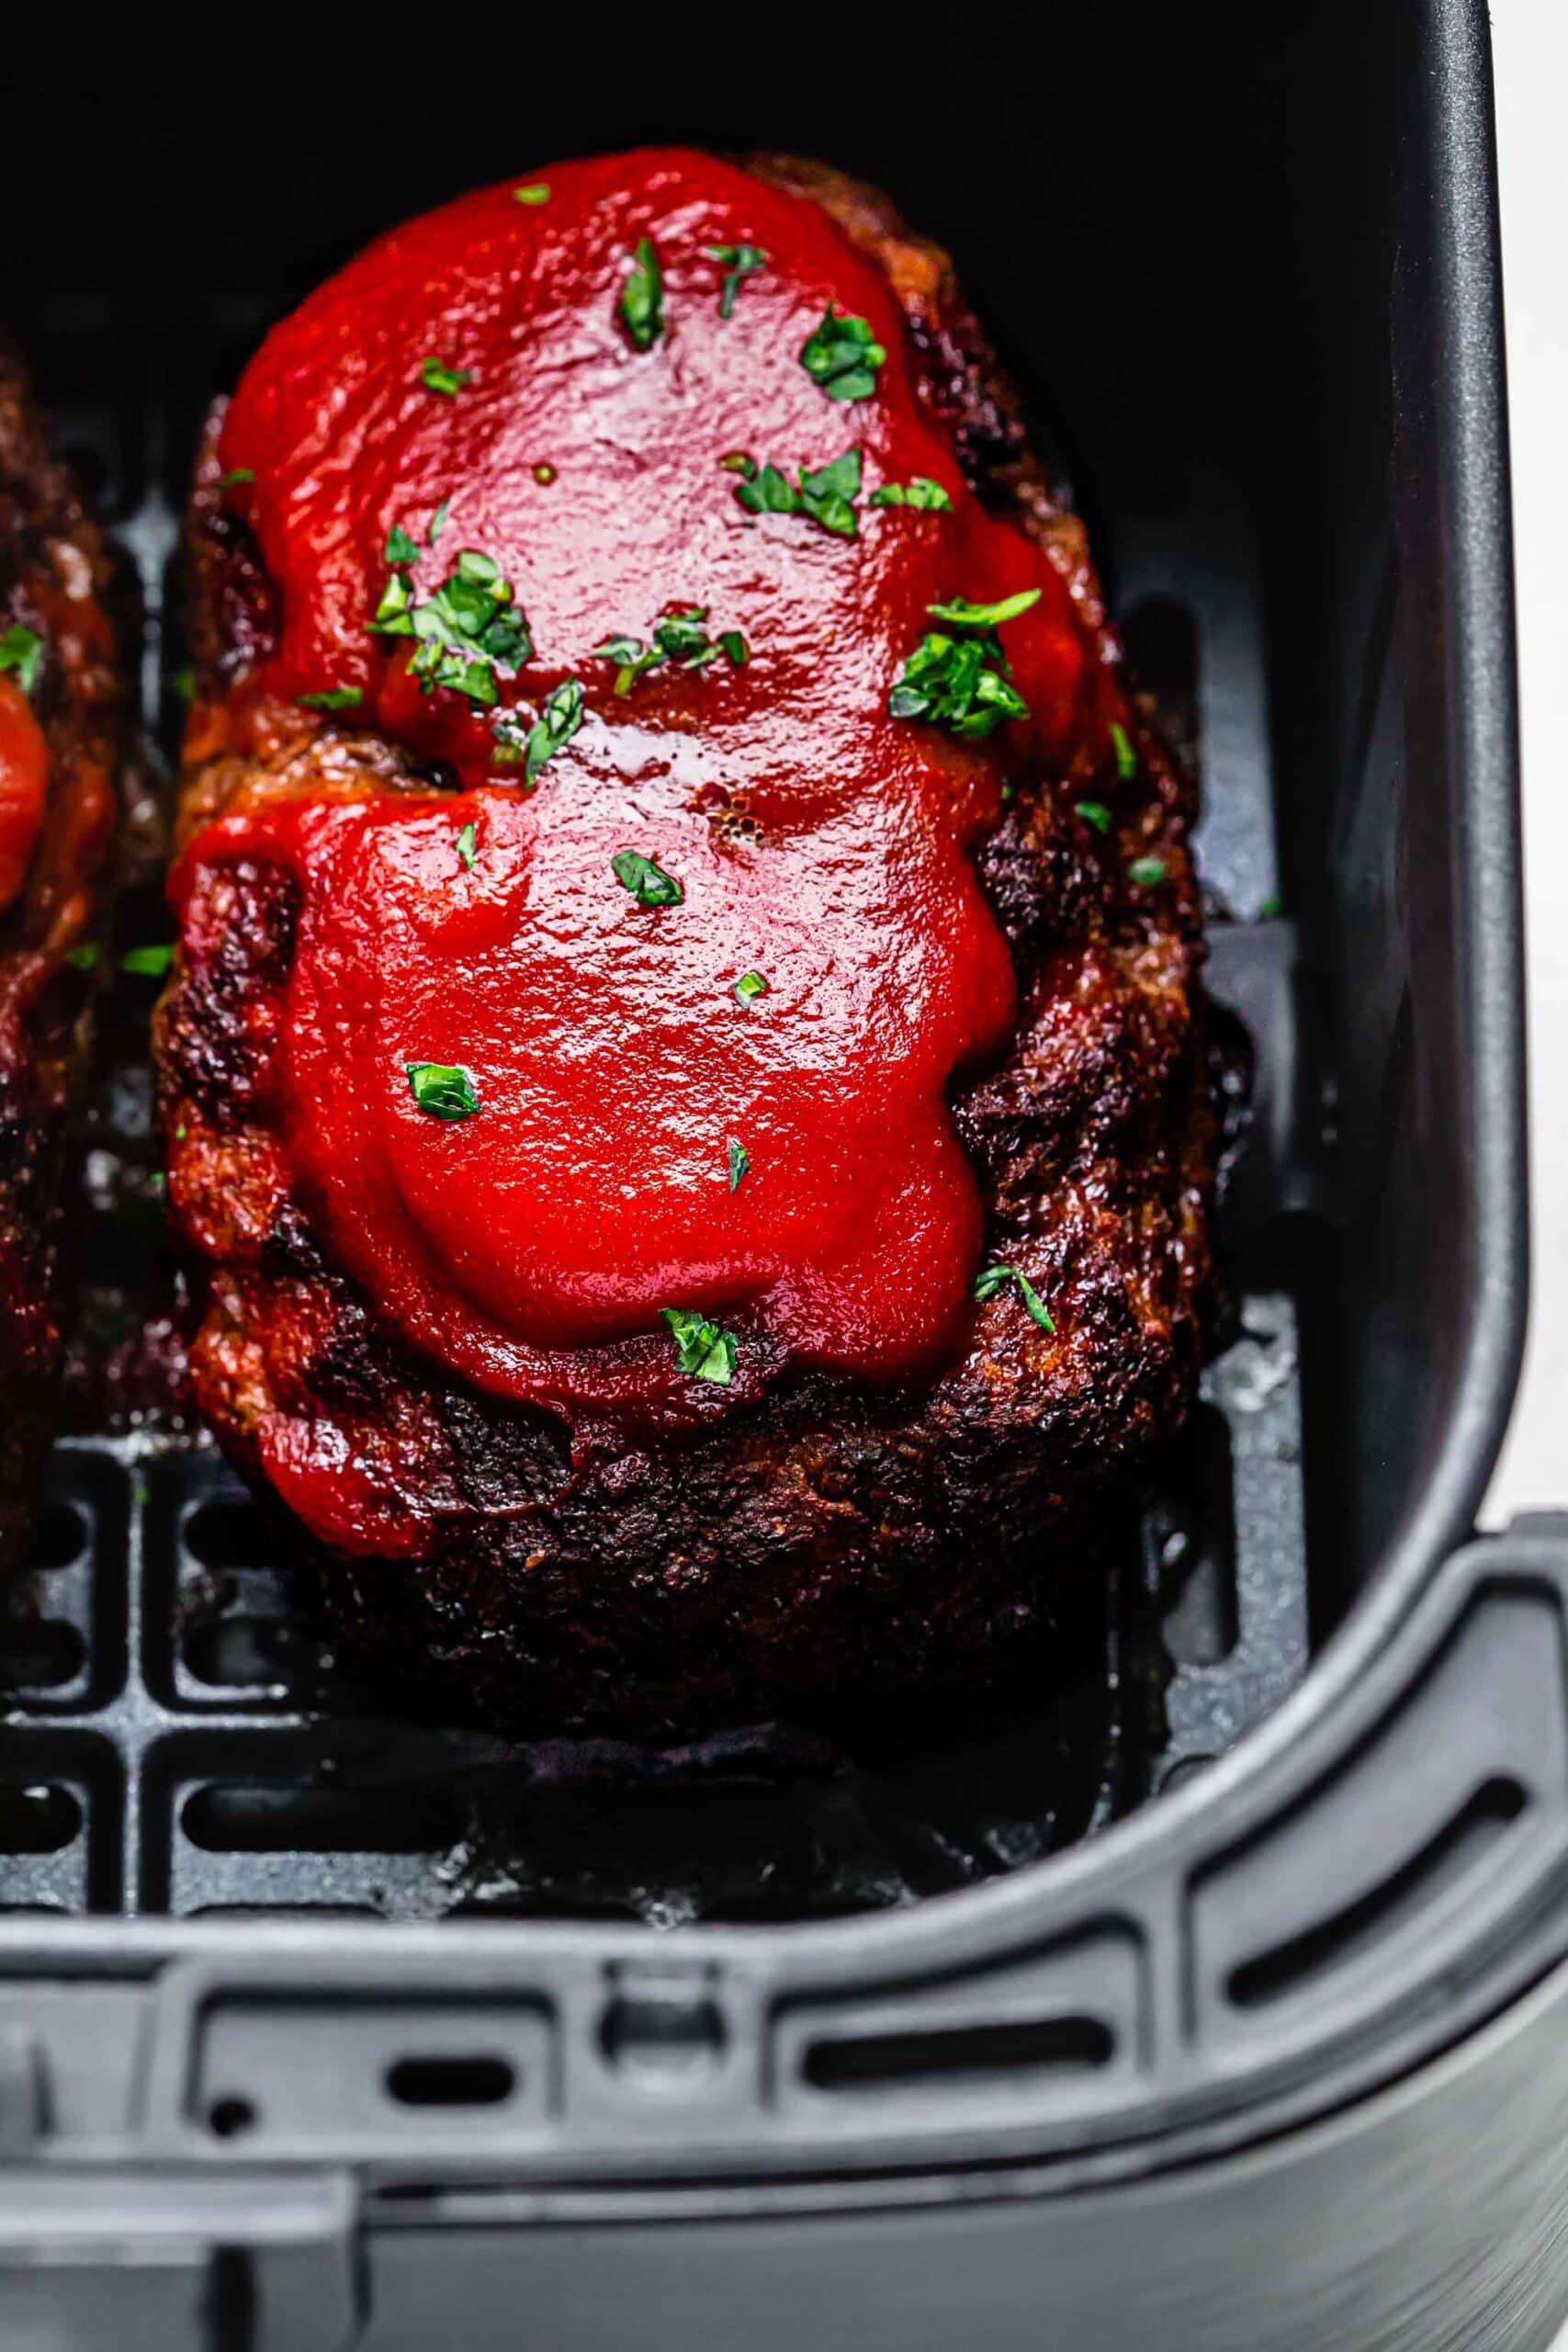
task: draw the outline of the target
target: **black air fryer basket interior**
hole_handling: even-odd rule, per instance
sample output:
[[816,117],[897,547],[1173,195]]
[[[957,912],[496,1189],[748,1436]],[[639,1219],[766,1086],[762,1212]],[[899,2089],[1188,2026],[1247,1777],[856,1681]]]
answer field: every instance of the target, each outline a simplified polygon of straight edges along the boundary
[[[1233,1307],[1192,1430],[1129,1522],[1110,1596],[1086,1606],[1075,1700],[925,1754],[765,1725],[662,1757],[597,1741],[529,1747],[389,1717],[316,1630],[291,1540],[196,1435],[152,1413],[106,1426],[93,1363],[168,1286],[149,1133],[146,983],[121,982],[75,1221],[84,1339],[31,1568],[9,1600],[10,1705],[0,1758],[0,1965],[151,1989],[181,1959],[165,2031],[196,2053],[151,2061],[164,2151],[310,2148],[334,2111],[350,2151],[377,2150],[397,2091],[361,2114],[344,2081],[397,2045],[407,2003],[480,2005],[504,2084],[485,2111],[502,2138],[449,2151],[566,2145],[551,2049],[589,2037],[607,2072],[663,2048],[720,2075],[766,2048],[765,2080],[691,2132],[587,2100],[584,2145],[803,2149],[881,2143],[903,2083],[960,2082],[965,2129],[998,2148],[1044,2085],[1066,2136],[1110,2137],[1215,2070],[1200,2050],[1211,1997],[1274,2052],[1311,2041],[1314,1973],[1382,1936],[1416,1950],[1454,1871],[1537,1850],[1530,1750],[1415,1776],[1366,1833],[1363,1782],[1341,1781],[1344,1708],[1363,1709],[1358,1770],[1393,1772],[1384,1745],[1436,1704],[1420,1653],[1454,1704],[1490,1658],[1451,1580],[1420,1598],[1470,1526],[1513,1384],[1523,1299],[1511,713],[1497,447],[1474,422],[1495,394],[1486,152],[1472,92],[1447,117],[1413,111],[1427,33],[1402,7],[1259,9],[1245,28],[1168,10],[1128,30],[1111,10],[994,8],[973,40],[875,40],[809,7],[613,55],[608,31],[532,39],[510,103],[438,103],[230,79],[202,101],[203,169],[119,90],[96,93],[73,175],[52,178],[49,237],[11,241],[3,306],[124,553],[148,723],[167,762],[178,726],[177,522],[200,420],[273,317],[389,219],[560,154],[660,138],[817,153],[881,185],[952,252],[1083,507],[1135,662],[1201,764],[1214,993],[1256,1061],[1251,1122],[1226,1208]],[[121,945],[164,933],[152,860],[120,914]],[[1318,1912],[1264,1826],[1299,1804]],[[1343,1637],[1288,1706],[1281,1731],[1233,1749]],[[423,2103],[421,2160],[445,2146],[440,2098]],[[1184,1903],[1203,1965],[1194,1976],[1174,1925]],[[1439,17],[1473,62],[1472,12]]]

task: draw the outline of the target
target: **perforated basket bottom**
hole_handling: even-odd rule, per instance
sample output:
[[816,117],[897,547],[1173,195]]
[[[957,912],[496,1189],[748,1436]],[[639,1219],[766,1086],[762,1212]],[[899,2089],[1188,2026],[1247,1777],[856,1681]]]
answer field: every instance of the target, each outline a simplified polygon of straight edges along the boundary
[[377,1716],[310,1616],[308,1580],[288,1564],[287,1533],[204,1444],[143,1436],[68,1439],[56,1447],[31,1563],[6,1597],[5,1666],[12,1700],[0,1744],[0,1906],[129,1913],[328,1907],[408,1917],[477,1911],[680,1920],[807,1917],[910,1902],[1033,1860],[1130,1807],[1229,1742],[1294,1679],[1304,1653],[1300,1562],[1280,1556],[1300,1481],[1292,1317],[1281,1298],[1248,1301],[1244,1336],[1212,1370],[1195,1434],[1181,1456],[1192,1477],[1132,1527],[1103,1618],[1087,1623],[1070,1694],[1000,1733],[921,1755],[863,1755],[784,1726],[765,1725],[662,1752],[599,1740],[525,1744]]

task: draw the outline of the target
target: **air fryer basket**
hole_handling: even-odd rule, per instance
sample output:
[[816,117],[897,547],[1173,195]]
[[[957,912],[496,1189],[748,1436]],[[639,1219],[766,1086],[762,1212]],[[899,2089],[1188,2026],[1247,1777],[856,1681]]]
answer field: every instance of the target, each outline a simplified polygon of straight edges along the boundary
[[[120,2308],[93,2267],[134,2257],[159,2343],[347,2341],[363,2283],[348,2247],[368,2218],[375,2308],[411,2299],[373,2342],[427,2342],[419,2266],[460,2245],[497,2343],[516,2287],[499,2224],[543,2223],[551,2311],[570,2309],[572,2224],[688,2220],[691,2279],[722,2277],[738,2214],[829,2215],[867,2255],[853,2291],[897,2304],[870,2208],[999,2205],[1160,2172],[1347,2107],[1494,2014],[1568,1946],[1568,1537],[1548,1523],[1466,1544],[1517,1371],[1524,1295],[1518,921],[1507,548],[1484,17],[1477,0],[1260,11],[1249,29],[1078,8],[993,8],[973,41],[887,41],[809,6],[599,59],[603,32],[530,36],[515,102],[450,119],[356,82],[332,105],[252,79],[203,102],[241,169],[194,204],[186,154],[129,134],[119,92],[40,249],[9,256],[5,305],[126,553],[149,720],[167,749],[176,722],[175,521],[199,418],[272,315],[387,219],[558,153],[666,137],[819,152],[882,184],[953,251],[1083,504],[1139,670],[1201,758],[1214,989],[1256,1057],[1252,1118],[1226,1213],[1235,1311],[1193,1430],[1126,1533],[1111,1590],[1074,1619],[1084,1668],[1073,1703],[923,1754],[764,1725],[661,1757],[600,1741],[531,1746],[390,1719],[317,1633],[291,1542],[197,1438],[156,1413],[106,1421],[92,1364],[164,1292],[144,1061],[147,1001],[121,985],[77,1219],[85,1341],[32,1566],[10,1600],[11,1706],[0,1739],[0,2260],[72,2273],[83,2344]],[[162,926],[152,871],[121,909],[122,944]],[[1270,2335],[1213,2308],[1210,2346],[1352,2340]],[[723,2339],[781,2346],[800,2329],[784,2301]],[[938,2288],[892,2341],[949,2345]]]

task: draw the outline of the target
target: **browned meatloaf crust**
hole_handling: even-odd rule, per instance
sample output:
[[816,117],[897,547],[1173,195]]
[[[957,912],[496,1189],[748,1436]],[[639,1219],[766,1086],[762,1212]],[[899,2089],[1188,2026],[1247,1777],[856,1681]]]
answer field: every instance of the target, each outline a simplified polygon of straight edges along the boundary
[[86,516],[63,468],[50,455],[19,366],[0,351],[0,634],[17,624],[41,640],[41,659],[29,698],[47,741],[50,765],[43,826],[21,894],[0,913],[0,1562],[12,1562],[27,1539],[34,1482],[51,1429],[60,1351],[59,1229],[62,1169],[85,1069],[93,983],[89,936],[115,823],[115,775],[119,711],[114,639],[104,607],[109,570],[98,531]]
[[[1071,810],[1092,789],[1089,761],[1021,786],[977,863],[1020,975],[1021,1025],[1004,1063],[953,1088],[952,1110],[983,1190],[989,1258],[1023,1270],[1061,1311],[1055,1340],[1019,1310],[979,1317],[970,1351],[928,1388],[893,1392],[800,1374],[693,1438],[632,1449],[617,1430],[581,1428],[573,1445],[548,1418],[485,1397],[401,1347],[322,1251],[297,1202],[259,1220],[245,1169],[264,1147],[265,1072],[290,967],[294,886],[275,867],[232,867],[221,947],[173,983],[161,1009],[159,1049],[168,1132],[196,1105],[208,1136],[205,1166],[182,1162],[183,1228],[197,1302],[190,1369],[196,1394],[233,1459],[254,1473],[260,1417],[281,1411],[333,1424],[430,1553],[423,1560],[333,1561],[324,1578],[331,1609],[358,1645],[406,1668],[445,1703],[476,1707],[513,1730],[595,1724],[645,1732],[982,1691],[1017,1668],[1066,1589],[1100,1571],[1108,1492],[1187,1411],[1200,1362],[1214,1139],[1201,1023],[1200,904],[1186,844],[1192,793],[1129,690],[1125,716],[1140,758],[1106,845]],[[1119,662],[1083,533],[1027,446],[1018,406],[942,252],[908,232],[882,197],[818,165],[767,157],[752,167],[820,202],[885,271],[902,305],[923,397],[980,495],[1015,510],[1065,572],[1107,664]],[[209,460],[192,526],[197,655],[209,694],[269,635],[268,586],[242,532],[220,513]],[[278,789],[325,787],[349,761],[358,787],[392,792],[411,771],[399,752],[281,727],[270,752],[214,752],[198,707],[192,732],[184,820],[186,835],[270,765]],[[1126,868],[1149,850],[1165,859],[1166,887],[1141,891]]]

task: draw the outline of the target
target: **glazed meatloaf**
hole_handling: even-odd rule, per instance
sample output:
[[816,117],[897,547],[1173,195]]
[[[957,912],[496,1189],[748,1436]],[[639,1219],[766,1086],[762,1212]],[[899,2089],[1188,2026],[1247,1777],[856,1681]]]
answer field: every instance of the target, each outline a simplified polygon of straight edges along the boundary
[[221,1442],[317,1538],[330,1607],[361,1645],[516,1733],[594,1724],[638,1734],[983,1694],[1047,1651],[1062,1599],[1101,1573],[1107,1513],[1154,1440],[1181,1423],[1199,1365],[1214,1136],[1201,1028],[1190,793],[1131,691],[1078,522],[1047,477],[946,258],[869,190],[814,164],[660,150],[574,163],[473,195],[385,236],[272,332],[208,435],[190,524],[197,676],[173,894],[181,942],[157,1027],[170,1200],[192,1277],[191,1384]]
[[60,1351],[59,1233],[62,1171],[85,1069],[96,946],[90,935],[114,827],[118,700],[113,633],[104,610],[108,571],[103,548],[62,466],[50,455],[19,366],[0,349],[0,1565],[12,1563],[26,1542],[36,1476],[51,1427]]

